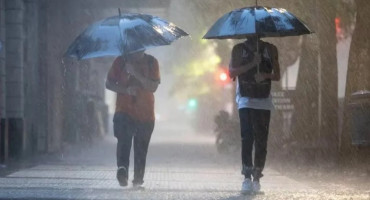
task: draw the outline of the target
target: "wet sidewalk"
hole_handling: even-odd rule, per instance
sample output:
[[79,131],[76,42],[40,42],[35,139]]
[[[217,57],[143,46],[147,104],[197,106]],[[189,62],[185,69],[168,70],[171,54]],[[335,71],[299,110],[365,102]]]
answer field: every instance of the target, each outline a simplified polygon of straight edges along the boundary
[[[154,133],[148,156],[147,169],[145,179],[145,190],[134,190],[130,184],[127,188],[120,187],[115,178],[116,169],[115,164],[115,140],[112,136],[105,138],[103,142],[95,143],[81,150],[77,150],[72,148],[60,157],[58,161],[46,162],[39,165],[12,173],[0,179],[0,199],[140,199],[221,199],[229,200],[240,199],[345,199],[369,199],[370,195],[365,191],[356,191],[343,187],[340,191],[316,188],[311,185],[283,176],[268,166],[265,172],[265,176],[261,182],[264,193],[253,196],[242,196],[239,192],[243,178],[240,173],[239,154],[231,155],[221,155],[217,153],[214,144],[214,136],[205,134],[198,134],[187,128],[179,129],[179,127],[162,126],[158,125]],[[134,171],[130,170],[130,181]]]

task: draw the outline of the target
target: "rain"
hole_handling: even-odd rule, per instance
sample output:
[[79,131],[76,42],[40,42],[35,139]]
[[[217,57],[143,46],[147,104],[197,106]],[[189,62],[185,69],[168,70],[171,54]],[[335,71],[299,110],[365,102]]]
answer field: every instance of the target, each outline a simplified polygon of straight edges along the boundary
[[[364,0],[125,0],[0,0],[0,199],[98,199],[151,199],[284,200],[296,199],[369,200],[370,196],[370,41],[370,3]],[[248,90],[243,88],[255,84],[258,89]],[[266,89],[266,97],[260,94]]]

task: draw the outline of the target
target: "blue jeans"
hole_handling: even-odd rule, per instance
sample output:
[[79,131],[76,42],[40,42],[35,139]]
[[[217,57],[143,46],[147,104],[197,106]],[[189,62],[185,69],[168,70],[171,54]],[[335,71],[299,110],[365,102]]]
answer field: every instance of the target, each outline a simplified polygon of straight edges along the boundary
[[141,122],[133,119],[126,114],[122,113],[115,113],[113,121],[114,123],[114,136],[118,139],[117,148],[117,166],[126,168],[128,173],[130,153],[132,142],[134,143],[134,177],[133,184],[142,184],[145,172],[146,158],[149,144],[154,127],[154,122]]
[[[255,180],[259,180],[263,176],[262,172],[264,168],[266,159],[267,151],[267,144],[269,128],[270,116],[270,110],[266,110],[247,108],[239,108],[239,114],[241,131],[242,147],[241,151],[242,163],[242,174],[244,174],[245,178],[251,178],[252,175]],[[255,149],[254,163],[252,161],[252,155],[253,145]]]

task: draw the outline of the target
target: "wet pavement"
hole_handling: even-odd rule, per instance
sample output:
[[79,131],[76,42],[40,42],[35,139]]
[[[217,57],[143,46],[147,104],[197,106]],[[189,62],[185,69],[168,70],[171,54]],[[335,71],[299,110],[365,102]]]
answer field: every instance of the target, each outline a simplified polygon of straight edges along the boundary
[[[220,155],[216,150],[214,144],[214,136],[207,134],[195,133],[190,129],[177,126],[162,125],[157,123],[149,150],[145,180],[145,189],[137,190],[130,185],[125,188],[120,187],[115,178],[115,148],[116,140],[112,137],[106,137],[102,142],[90,144],[81,149],[73,147],[67,148],[63,155],[59,155],[52,161],[45,161],[37,165],[14,172],[0,179],[0,199],[143,199],[217,199],[221,200],[252,199],[331,199],[336,200],[349,199],[370,200],[370,188],[361,190],[346,186],[340,183],[336,184],[328,184],[323,187],[323,183],[318,184],[285,176],[277,172],[269,162],[265,171],[265,176],[261,181],[263,192],[255,195],[243,196],[239,192],[243,178],[240,173],[239,154]],[[130,181],[133,173],[130,168]]]

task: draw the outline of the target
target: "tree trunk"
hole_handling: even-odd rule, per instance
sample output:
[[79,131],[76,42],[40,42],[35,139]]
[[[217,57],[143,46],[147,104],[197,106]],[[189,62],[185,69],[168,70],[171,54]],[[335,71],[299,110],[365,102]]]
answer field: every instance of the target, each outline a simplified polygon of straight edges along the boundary
[[317,2],[317,11],[319,22],[317,31],[319,39],[319,92],[319,133],[318,137],[321,151],[322,149],[324,153],[335,153],[339,144],[338,140],[338,75],[336,49],[337,42],[336,37],[335,21],[336,13],[336,7],[337,3],[336,0],[322,0]]
[[353,93],[360,90],[370,90],[370,57],[368,54],[370,47],[370,39],[368,33],[370,29],[370,11],[369,13],[370,5],[367,0],[356,0],[357,10],[356,25],[352,39],[351,49],[350,50],[349,65],[347,77],[346,97],[348,97]]
[[[337,127],[337,114],[338,102],[337,89],[338,85],[337,72],[336,49],[336,44],[335,25],[334,21],[336,14],[336,9],[332,6],[337,4],[332,0],[324,0],[322,1],[311,1],[308,3],[304,3],[306,12],[309,12],[311,16],[309,24],[313,24],[316,26],[310,27],[317,33],[310,36],[304,36],[297,86],[294,96],[295,109],[293,127],[293,137],[300,147],[306,150],[313,150],[326,153],[332,153],[335,148],[338,144]],[[315,152],[313,152],[317,156]]]
[[[341,144],[341,148],[342,152],[348,152],[351,150],[355,150],[351,146],[351,140],[352,128],[350,123],[352,120],[351,110],[349,106],[349,103],[353,104],[357,102],[352,100],[352,94],[358,91],[363,90],[370,90],[370,58],[368,54],[370,47],[370,40],[368,36],[368,32],[370,28],[370,12],[369,14],[370,5],[367,0],[356,0],[357,13],[356,18],[356,23],[354,32],[352,37],[352,41],[350,49],[347,77],[346,87],[345,104],[346,105],[344,118],[342,139]],[[355,117],[361,117],[359,116],[352,116]],[[364,108],[360,108],[364,110]]]
[[[317,35],[311,35],[309,36],[303,36],[302,51],[301,50],[300,64],[297,83],[292,99],[295,106],[292,127],[292,143],[298,145],[297,147],[305,149],[312,146],[315,136],[318,131],[318,101],[317,97],[318,91],[318,58]],[[306,12],[314,13],[316,9],[316,1],[305,3]],[[308,19],[308,24],[312,25],[311,29],[316,30],[315,26],[317,21],[315,15]]]

